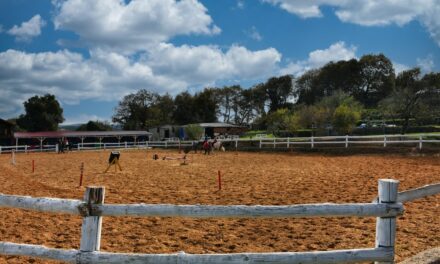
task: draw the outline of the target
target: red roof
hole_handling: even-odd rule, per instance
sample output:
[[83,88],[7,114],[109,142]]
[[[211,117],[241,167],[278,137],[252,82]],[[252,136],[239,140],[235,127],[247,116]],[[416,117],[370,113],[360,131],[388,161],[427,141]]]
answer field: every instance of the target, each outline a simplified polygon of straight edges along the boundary
[[79,138],[84,137],[108,137],[139,136],[147,136],[153,134],[146,131],[48,131],[46,132],[15,132],[14,135],[15,138],[54,138],[71,137],[75,137]]

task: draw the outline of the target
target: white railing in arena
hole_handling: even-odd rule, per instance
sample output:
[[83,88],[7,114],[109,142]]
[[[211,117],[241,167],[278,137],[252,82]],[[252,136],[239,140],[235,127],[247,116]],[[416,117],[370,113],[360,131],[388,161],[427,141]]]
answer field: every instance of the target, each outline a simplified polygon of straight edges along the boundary
[[[322,146],[335,146],[348,148],[352,146],[371,145],[387,147],[387,146],[408,145],[423,149],[425,144],[440,145],[440,135],[385,135],[363,136],[350,136],[345,136],[302,137],[273,138],[265,138],[261,137],[245,139],[234,138],[222,139],[218,140],[229,144],[232,148],[236,150],[243,148],[250,149],[249,144],[254,148],[264,149],[265,148],[288,149],[297,147],[316,148]],[[167,140],[165,141],[146,141],[130,142],[108,143],[99,142],[74,144],[71,149],[76,150],[122,149],[139,148],[148,148],[152,147],[159,148],[178,148],[192,146],[200,141],[189,141]],[[58,145],[37,145],[33,146],[25,145],[19,145],[15,146],[0,146],[0,153],[21,152],[56,152],[59,150]]]
[[[83,217],[80,246],[79,250],[73,249],[58,249],[37,245],[0,242],[0,255],[26,256],[63,261],[71,263],[222,263],[349,263],[364,261],[374,261],[382,263],[394,263],[396,228],[396,216],[403,214],[404,209],[402,203],[440,193],[440,183],[398,193],[398,180],[381,179],[379,183],[378,198],[372,203],[333,204],[329,203],[276,206],[259,206],[237,205],[233,206],[199,205],[138,204],[104,204],[105,189],[101,187],[87,187],[83,200],[48,198],[35,198],[27,196],[0,195],[0,207],[79,215]],[[171,217],[185,217],[202,218],[207,217],[240,218],[249,217],[253,218],[292,217],[377,217],[376,228],[376,243],[374,248],[337,250],[329,251],[264,253],[203,254],[187,254],[183,252],[171,254],[138,254],[101,252],[100,247],[102,216]]]

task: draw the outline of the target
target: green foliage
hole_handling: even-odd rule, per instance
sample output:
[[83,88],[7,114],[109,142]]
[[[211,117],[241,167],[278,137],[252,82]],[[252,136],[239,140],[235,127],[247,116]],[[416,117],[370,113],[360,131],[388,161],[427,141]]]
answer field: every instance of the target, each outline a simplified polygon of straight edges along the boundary
[[156,93],[149,92],[143,88],[136,93],[127,95],[119,103],[112,118],[113,121],[122,125],[124,129],[131,130],[147,129],[150,127],[165,124],[171,121],[171,115],[173,107],[171,96],[167,95],[161,96]]
[[440,115],[440,73],[432,73],[421,77],[420,69],[416,68],[410,70],[404,71],[397,76],[396,81],[396,88],[391,95],[380,102],[379,107],[385,117],[393,119],[402,119],[402,133],[406,132],[410,124],[411,118],[416,118],[420,120],[427,119],[434,119]]
[[58,129],[58,125],[64,121],[63,110],[54,95],[47,94],[43,96],[35,96],[28,99],[24,104],[25,111],[26,113],[21,115],[17,120],[17,125],[22,128],[28,131],[55,131]]
[[356,101],[353,97],[346,94],[340,91],[336,91],[333,96],[326,97],[314,105],[303,105],[297,108],[290,120],[289,131],[295,131],[301,129],[310,129],[325,130],[329,127],[332,127],[342,134],[345,133],[350,133],[357,123],[361,118],[362,107],[360,103]]
[[319,69],[314,69],[305,73],[297,79],[295,86],[294,95],[298,97],[298,104],[315,104],[325,97],[333,95],[336,91],[340,90],[350,95],[367,107],[376,107],[379,101],[388,95],[393,91],[395,78],[393,66],[390,60],[382,54],[377,55],[365,55],[359,61],[355,59],[345,61],[331,62]]
[[348,134],[352,131],[356,124],[360,119],[361,117],[361,113],[356,109],[345,104],[342,104],[336,108],[333,115],[333,125],[336,130],[341,134],[345,134],[344,133]]
[[202,137],[204,136],[204,129],[199,125],[193,124],[189,124],[184,128],[186,136],[191,140],[198,140]]
[[110,131],[112,130],[112,126],[107,122],[103,122],[96,120],[98,121],[89,121],[88,123],[84,124],[83,124],[76,129],[78,131]]
[[272,77],[263,85],[259,87],[264,91],[266,99],[269,101],[269,112],[273,112],[279,110],[277,109],[286,108],[288,105],[287,101],[293,93],[292,78],[290,75],[280,76],[282,77]]
[[289,126],[289,122],[290,114],[287,108],[280,108],[273,112],[269,113],[266,117],[266,123],[268,130],[274,133],[281,130],[286,130]]
[[211,122],[216,122],[217,120],[218,104],[216,96],[216,90],[210,88],[206,88],[201,92],[197,93],[193,96],[187,92],[183,92],[177,95],[174,101],[175,106],[175,110],[173,116],[174,122],[178,124],[182,125],[190,123]]

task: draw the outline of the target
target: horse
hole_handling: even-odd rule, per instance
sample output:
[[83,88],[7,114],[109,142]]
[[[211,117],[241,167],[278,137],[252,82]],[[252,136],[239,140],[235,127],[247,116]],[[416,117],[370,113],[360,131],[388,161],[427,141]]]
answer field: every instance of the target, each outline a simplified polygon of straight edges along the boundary
[[216,139],[212,142],[211,146],[212,144],[212,149],[215,150],[220,150],[224,152],[225,152],[225,148],[223,144],[223,142],[219,141],[216,140]]

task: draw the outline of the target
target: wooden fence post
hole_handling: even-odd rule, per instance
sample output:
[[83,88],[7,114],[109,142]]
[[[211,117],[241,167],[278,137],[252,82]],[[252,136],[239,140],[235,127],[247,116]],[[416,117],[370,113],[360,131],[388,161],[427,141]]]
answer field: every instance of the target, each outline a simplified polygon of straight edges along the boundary
[[[100,251],[101,230],[102,222],[102,216],[84,216],[83,220],[81,232],[80,251],[89,252],[96,251]],[[84,201],[86,202],[90,214],[90,209],[92,204],[103,204],[105,195],[105,187],[87,187],[84,196]]]
[[310,143],[311,141],[311,148],[314,148],[314,138],[312,134],[311,139]]
[[345,140],[345,148],[348,148],[349,141],[349,137],[350,136],[346,135]]
[[386,147],[387,145],[387,138],[385,134],[384,137],[383,146]]
[[[393,251],[393,257],[394,255],[394,250],[396,230],[396,217],[378,217],[376,221],[376,248],[384,247],[387,248],[391,248]],[[380,179],[378,186],[378,203],[386,203],[388,204],[397,202],[398,188],[399,181],[390,179]],[[375,264],[391,264],[395,261],[391,261],[389,262],[375,262]]]
[[421,150],[423,145],[423,140],[422,136],[419,136],[419,150]]
[[288,137],[287,140],[287,149],[291,148],[290,147],[290,137]]
[[262,139],[260,137],[259,143],[259,147],[261,150],[262,146]]

